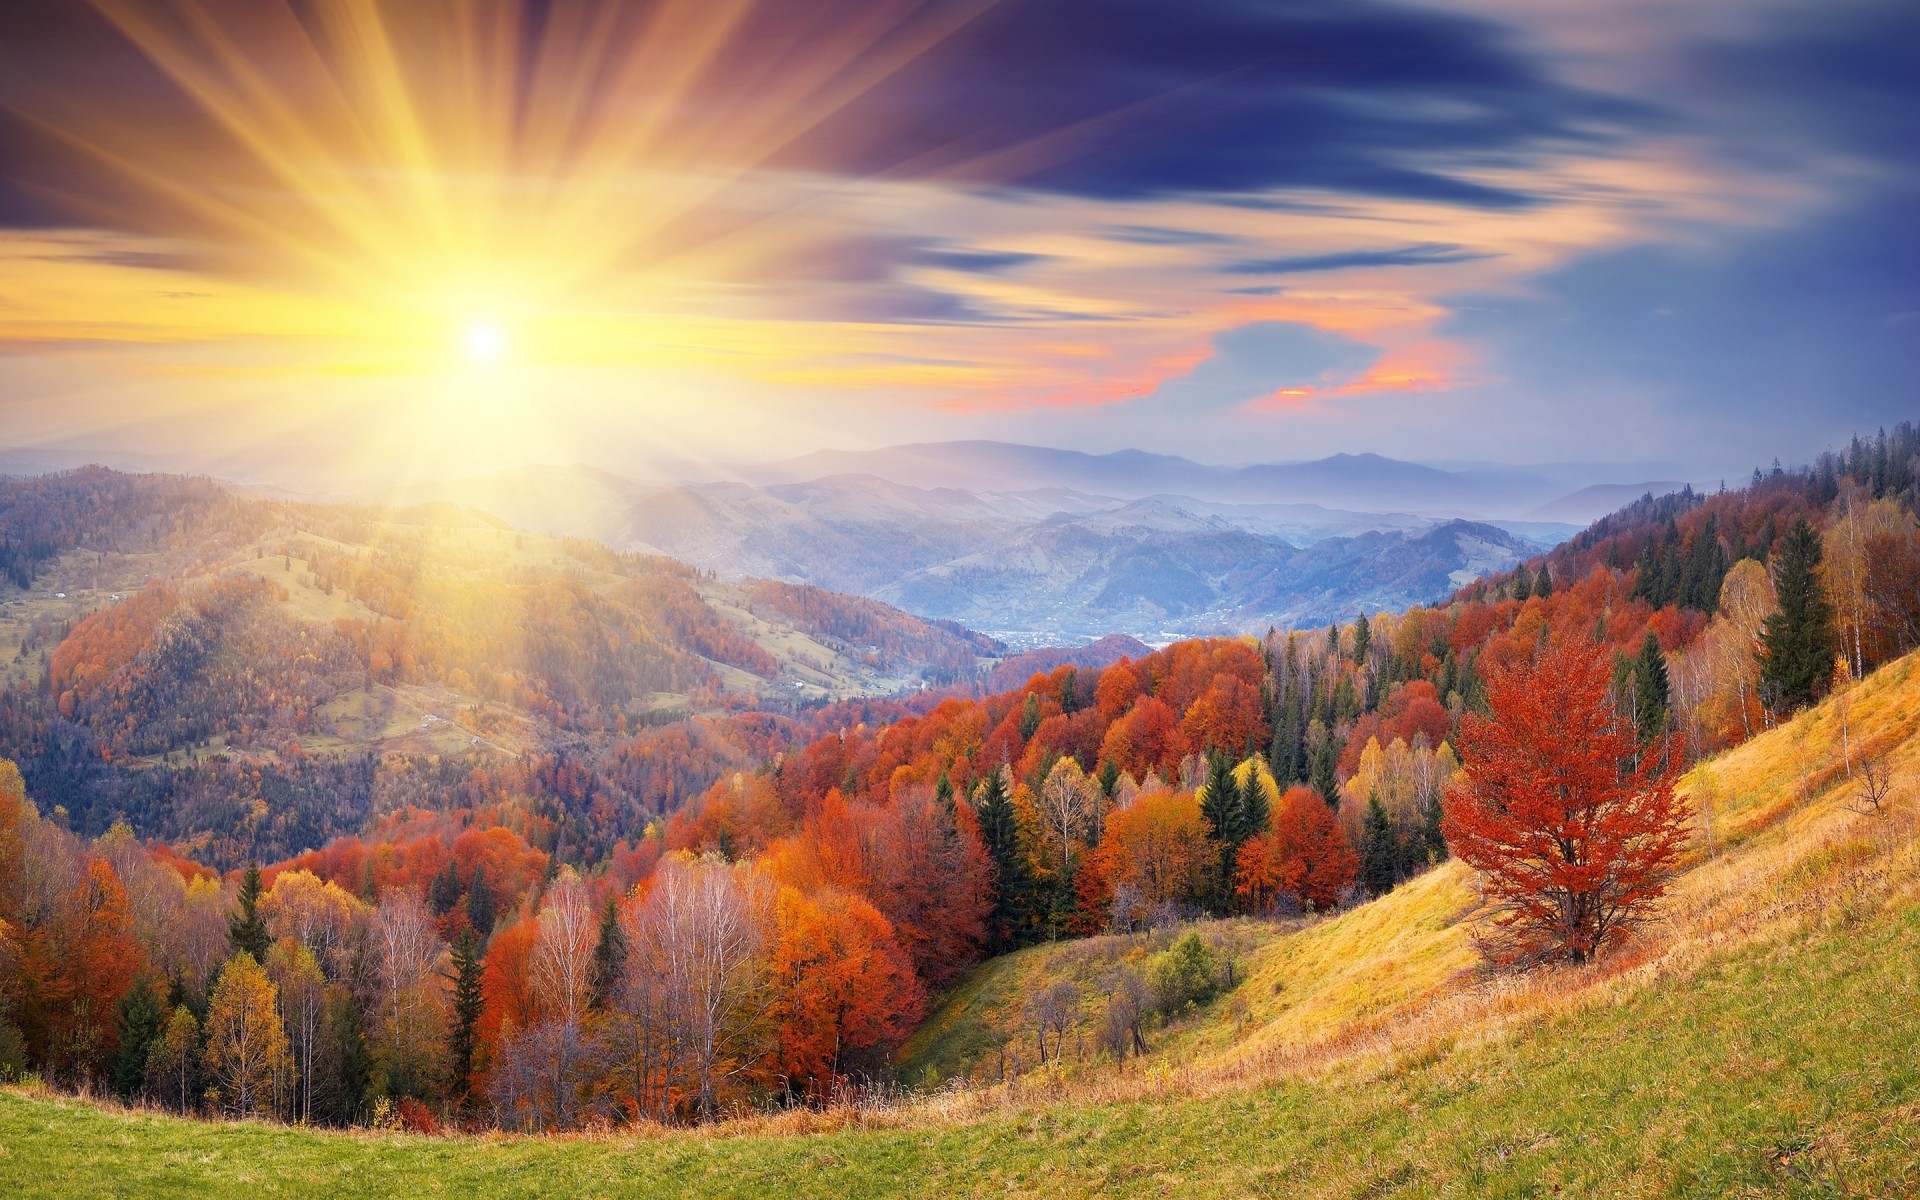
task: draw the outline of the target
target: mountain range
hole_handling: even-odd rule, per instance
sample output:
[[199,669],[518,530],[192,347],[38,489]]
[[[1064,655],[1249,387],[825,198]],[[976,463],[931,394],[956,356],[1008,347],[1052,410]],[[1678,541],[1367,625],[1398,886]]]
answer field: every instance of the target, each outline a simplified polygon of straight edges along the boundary
[[[1141,451],[1104,455],[971,441],[858,452],[823,452],[783,462],[729,470],[727,478],[677,481],[652,468],[636,479],[593,468],[540,467],[437,487],[431,497],[483,509],[521,528],[594,537],[616,548],[668,555],[730,578],[765,577],[875,598],[920,616],[959,621],[1021,647],[1080,642],[1117,632],[1158,643],[1184,636],[1310,624],[1434,600],[1482,573],[1504,570],[1575,533],[1585,497],[1564,497],[1549,520],[1466,519],[1451,512],[1505,494],[1513,505],[1556,486],[1551,472],[1453,472],[1367,455],[1257,468],[1219,468]],[[1353,507],[1299,497],[1347,497]]]

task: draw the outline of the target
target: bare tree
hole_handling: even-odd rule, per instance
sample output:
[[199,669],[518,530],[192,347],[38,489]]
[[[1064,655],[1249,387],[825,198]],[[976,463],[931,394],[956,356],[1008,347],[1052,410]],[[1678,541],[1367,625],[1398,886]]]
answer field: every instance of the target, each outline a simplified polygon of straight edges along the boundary
[[1027,1018],[1035,1026],[1038,1037],[1039,1061],[1043,1064],[1049,1059],[1049,1036],[1053,1038],[1052,1056],[1057,1058],[1063,1056],[1066,1034],[1080,1022],[1081,996],[1079,988],[1070,981],[1061,980],[1042,990],[1029,1000],[1025,1009]]
[[434,968],[446,951],[424,901],[414,889],[391,890],[375,909],[368,936],[382,1022],[381,1049],[387,1063],[392,1093],[402,1095],[424,1090],[432,1073],[433,1060],[440,1047],[442,1018],[437,993],[440,977]]
[[589,1001],[591,968],[598,930],[597,916],[587,890],[576,872],[569,866],[547,892],[538,917],[538,929],[528,962],[529,981],[543,1013],[553,1018],[578,1020],[584,1015]]
[[640,925],[649,958],[658,963],[672,1015],[697,1095],[698,1115],[707,1120],[718,1114],[718,1082],[747,1068],[756,1055],[753,1044],[762,974],[759,958],[770,921],[772,889],[766,878],[750,867],[729,865],[714,858],[693,862],[670,859],[663,862]]
[[1877,815],[1883,812],[1893,793],[1893,775],[1891,766],[1885,754],[1872,754],[1862,751],[1855,784],[1855,794],[1851,806],[1855,811]]
[[1137,1056],[1148,1052],[1143,1033],[1143,1026],[1151,1009],[1152,991],[1143,975],[1132,966],[1122,966],[1111,972],[1102,980],[1107,1002],[1107,1008],[1099,1039],[1101,1046],[1119,1060],[1123,1060],[1130,1054]]

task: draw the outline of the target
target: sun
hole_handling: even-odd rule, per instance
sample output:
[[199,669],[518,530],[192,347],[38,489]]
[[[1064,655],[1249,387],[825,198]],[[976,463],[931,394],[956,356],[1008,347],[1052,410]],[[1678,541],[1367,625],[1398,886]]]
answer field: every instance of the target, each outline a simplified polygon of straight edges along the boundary
[[501,359],[507,348],[506,336],[500,326],[490,321],[474,321],[465,328],[462,339],[464,351],[470,360],[477,363],[491,363]]

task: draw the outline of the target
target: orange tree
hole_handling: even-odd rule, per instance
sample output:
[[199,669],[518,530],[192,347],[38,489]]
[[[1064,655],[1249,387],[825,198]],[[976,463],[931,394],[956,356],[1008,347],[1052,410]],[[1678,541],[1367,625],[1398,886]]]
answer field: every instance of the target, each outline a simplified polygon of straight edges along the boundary
[[1443,833],[1453,853],[1481,873],[1484,893],[1494,910],[1482,943],[1493,962],[1513,965],[1590,959],[1612,938],[1649,919],[1687,841],[1688,805],[1674,794],[1674,757],[1665,739],[1642,750],[1629,723],[1616,712],[1610,693],[1610,668],[1604,647],[1573,636],[1495,674],[1488,681],[1489,716],[1467,716],[1459,736],[1463,770],[1444,802]]

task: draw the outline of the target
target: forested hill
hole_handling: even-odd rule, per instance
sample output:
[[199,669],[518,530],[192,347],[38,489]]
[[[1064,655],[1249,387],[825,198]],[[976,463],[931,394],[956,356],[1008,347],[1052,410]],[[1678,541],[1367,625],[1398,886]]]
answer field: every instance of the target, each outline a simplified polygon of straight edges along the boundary
[[994,641],[950,623],[924,621],[872,601],[774,582],[723,583],[672,559],[615,553],[596,543],[518,533],[479,513],[440,504],[401,511],[291,504],[250,496],[208,480],[90,469],[0,481],[0,755],[21,761],[34,794],[83,833],[100,833],[117,817],[219,864],[294,852],[362,828],[370,815],[420,802],[438,807],[465,788],[536,799],[579,852],[632,834],[677,798],[806,736],[808,713],[821,704],[971,682],[1005,651]]

